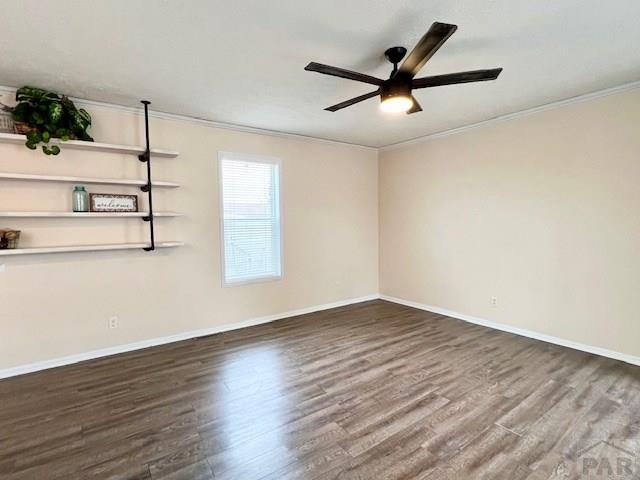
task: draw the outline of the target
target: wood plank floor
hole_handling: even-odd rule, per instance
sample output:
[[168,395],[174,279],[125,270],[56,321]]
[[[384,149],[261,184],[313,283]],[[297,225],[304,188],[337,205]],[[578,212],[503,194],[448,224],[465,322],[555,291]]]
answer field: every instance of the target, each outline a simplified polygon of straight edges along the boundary
[[[177,343],[0,381],[0,479],[30,479],[272,479],[491,479],[640,478],[637,466],[625,459],[622,465],[607,464],[607,459],[640,458],[640,368],[382,301],[372,301],[209,337]],[[606,465],[623,470],[609,475]]]

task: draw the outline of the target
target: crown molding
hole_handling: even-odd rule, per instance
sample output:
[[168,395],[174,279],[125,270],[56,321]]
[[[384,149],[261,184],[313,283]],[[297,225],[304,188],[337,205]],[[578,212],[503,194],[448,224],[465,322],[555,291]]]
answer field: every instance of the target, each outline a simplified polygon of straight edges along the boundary
[[435,139],[467,132],[467,131],[490,126],[530,115],[571,105],[585,102],[633,90],[640,88],[640,81],[636,81],[618,86],[596,91],[562,100],[553,102],[535,107],[500,116],[487,120],[439,132],[426,135],[384,146],[378,148],[379,152],[389,151],[412,145],[423,143]]
[[[275,137],[292,139],[302,141],[308,141],[337,146],[356,148],[376,152],[378,148],[370,146],[334,140],[279,131],[215,121],[189,116],[153,110],[149,109],[149,116],[153,118],[183,122],[205,126],[213,128],[229,130],[237,132],[257,134]],[[106,108],[123,112],[142,115],[142,111],[141,107],[134,107],[92,100],[70,96],[75,103],[84,107],[93,107]],[[0,94],[5,93],[14,94],[17,89],[13,87],[0,86]]]
[[[418,144],[444,137],[463,133],[471,130],[490,126],[538,113],[622,93],[640,88],[640,80],[618,86],[592,92],[585,94],[496,117],[491,119],[435,133],[417,137],[407,140],[378,147],[370,146],[272,130],[214,121],[195,117],[151,110],[149,112],[150,117],[167,120],[178,121],[232,131],[314,142],[331,145],[356,148],[371,151],[382,152],[398,149],[406,146]],[[91,106],[111,109],[128,113],[141,114],[140,108],[74,97],[70,97],[75,102],[83,106]],[[0,93],[15,93],[16,88],[12,87],[0,86]]]

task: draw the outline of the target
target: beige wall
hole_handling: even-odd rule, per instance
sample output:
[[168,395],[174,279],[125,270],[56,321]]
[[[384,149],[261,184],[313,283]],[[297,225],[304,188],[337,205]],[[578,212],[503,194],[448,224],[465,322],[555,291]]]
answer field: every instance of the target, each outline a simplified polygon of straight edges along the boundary
[[[640,90],[555,109],[505,122],[380,153],[380,287],[384,294],[631,355],[640,356]],[[492,295],[498,298],[498,307],[489,306]]]
[[[155,147],[180,150],[179,158],[154,161],[154,178],[181,182],[179,190],[157,191],[155,209],[185,212],[184,218],[158,220],[158,238],[185,240],[187,247],[147,254],[135,251],[0,258],[0,349],[0,370],[55,358],[373,294],[377,292],[627,354],[640,355],[640,247],[640,90],[547,111],[423,143],[379,152],[309,140],[244,133],[181,121],[152,119],[152,142]],[[216,162],[218,150],[281,157],[285,275],[283,281],[221,288],[217,171]],[[18,145],[0,144],[0,171],[134,178],[143,176],[143,165],[130,156],[67,151],[57,158],[35,154]],[[136,241],[146,239],[146,227],[140,220],[3,219],[0,227],[22,228],[24,245]],[[48,209],[61,210],[69,208],[71,185],[0,181],[0,210]],[[142,143],[141,117],[111,108],[93,107],[95,137],[101,141],[129,144]],[[116,314],[120,319],[119,329],[107,330],[107,319]],[[91,186],[90,191],[116,192],[128,189]],[[490,297],[498,297],[498,307],[490,306]]]
[[[154,179],[178,181],[183,188],[156,193],[155,209],[185,212],[185,218],[157,220],[159,239],[186,241],[188,246],[149,254],[139,251],[0,257],[5,270],[0,276],[0,369],[249,319],[369,295],[378,291],[378,270],[377,153],[372,150],[319,142],[238,132],[180,121],[152,119],[151,132],[154,147],[180,150],[179,158],[154,160]],[[225,288],[221,287],[217,168],[218,150],[279,157],[282,161],[282,195],[284,278],[280,281]],[[134,178],[143,178],[143,165],[132,156],[109,155],[66,150],[58,158],[32,153],[22,146],[0,144],[0,171]],[[77,243],[100,243],[145,240],[146,226],[138,219],[0,219],[0,226],[23,229],[25,246]],[[0,210],[69,210],[72,185],[0,181]],[[143,144],[141,117],[109,108],[93,107],[94,135],[99,141],[129,144]],[[109,316],[119,315],[120,327],[112,331],[106,327]],[[90,186],[89,191],[116,192],[122,189],[106,186]]]

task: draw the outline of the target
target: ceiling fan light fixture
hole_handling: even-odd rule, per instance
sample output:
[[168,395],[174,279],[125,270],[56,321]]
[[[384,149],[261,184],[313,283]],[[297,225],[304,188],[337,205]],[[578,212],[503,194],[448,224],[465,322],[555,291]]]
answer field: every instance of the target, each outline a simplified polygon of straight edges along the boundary
[[[380,95],[380,107],[383,112],[415,114],[422,111],[422,107],[413,94],[413,90],[447,85],[496,80],[502,71],[502,68],[498,68],[469,71],[415,78],[423,66],[442,46],[457,29],[456,25],[439,22],[434,22],[426,33],[420,40],[405,59],[407,49],[401,46],[391,47],[385,51],[385,58],[393,65],[393,69],[386,80],[366,74],[314,62],[310,62],[305,68],[306,70],[377,86],[378,89],[325,108],[326,111],[335,112]],[[403,63],[398,66],[403,59]]]
[[381,102],[380,107],[383,112],[390,113],[404,113],[410,110],[414,106],[413,100],[409,97],[401,95],[402,96],[395,96],[384,98]]
[[400,79],[386,81],[381,87],[380,91],[381,101],[380,107],[383,112],[390,113],[404,113],[408,111],[415,105],[411,95],[411,89],[409,83]]

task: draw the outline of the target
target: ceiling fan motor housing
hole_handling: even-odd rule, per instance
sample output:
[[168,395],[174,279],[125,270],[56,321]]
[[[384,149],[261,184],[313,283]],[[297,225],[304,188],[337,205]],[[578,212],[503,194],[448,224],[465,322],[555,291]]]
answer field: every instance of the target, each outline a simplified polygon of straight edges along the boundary
[[381,85],[380,90],[381,101],[384,101],[389,98],[396,97],[411,97],[411,87],[410,83],[405,81],[401,78],[393,78],[386,81]]

